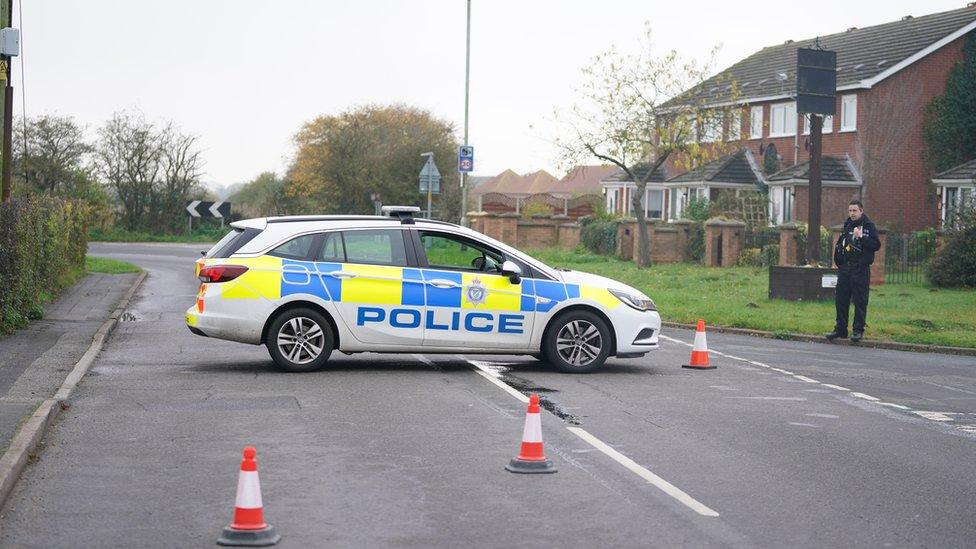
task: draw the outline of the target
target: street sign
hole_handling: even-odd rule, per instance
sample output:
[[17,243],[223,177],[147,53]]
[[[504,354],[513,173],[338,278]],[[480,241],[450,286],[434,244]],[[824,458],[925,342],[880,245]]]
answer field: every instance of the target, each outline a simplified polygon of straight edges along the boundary
[[186,203],[186,210],[191,217],[201,218],[201,217],[222,219],[230,216],[231,212],[231,203],[222,201],[215,202],[195,200]]
[[420,186],[419,191],[426,194],[429,190],[432,193],[439,193],[441,176],[439,171],[434,162],[433,155],[429,155],[425,164],[419,175],[419,180]]
[[803,114],[807,113],[834,116],[836,108],[836,52],[816,49],[798,48],[797,53],[797,112]]
[[458,158],[458,173],[469,173],[473,171],[473,154],[474,156],[473,146],[467,145],[463,145],[459,147]]

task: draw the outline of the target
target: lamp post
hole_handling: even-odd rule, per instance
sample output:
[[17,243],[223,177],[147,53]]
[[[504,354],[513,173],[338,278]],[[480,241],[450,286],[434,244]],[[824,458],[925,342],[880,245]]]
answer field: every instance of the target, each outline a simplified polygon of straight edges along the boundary
[[[464,129],[463,144],[468,145],[469,98],[470,55],[470,38],[471,16],[471,0],[467,0],[467,19],[466,42],[465,90],[464,115]],[[467,210],[467,172],[461,172],[461,215],[460,222],[462,226],[467,226],[468,222],[466,214]]]

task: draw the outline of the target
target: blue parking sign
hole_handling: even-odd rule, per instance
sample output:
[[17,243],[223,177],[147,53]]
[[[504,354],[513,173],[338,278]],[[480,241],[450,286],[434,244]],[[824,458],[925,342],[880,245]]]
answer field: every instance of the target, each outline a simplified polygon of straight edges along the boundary
[[458,173],[468,173],[473,171],[473,146],[467,145],[463,145],[459,147],[458,156]]

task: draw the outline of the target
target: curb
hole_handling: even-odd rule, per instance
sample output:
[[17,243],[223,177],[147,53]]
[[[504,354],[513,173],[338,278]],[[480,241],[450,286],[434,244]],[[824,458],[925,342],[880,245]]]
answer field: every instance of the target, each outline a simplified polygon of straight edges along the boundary
[[72,369],[59,389],[52,398],[43,401],[23,425],[17,430],[6,451],[0,459],[0,506],[2,506],[13,489],[24,467],[37,448],[47,427],[55,420],[60,411],[68,408],[67,400],[75,388],[89,369],[104,345],[106,339],[111,333],[135,292],[141,285],[147,275],[146,271],[142,271],[110,316],[96,332],[89,348]]
[[[900,351],[948,354],[966,356],[976,356],[976,348],[957,347],[906,343],[879,340],[863,339],[858,343],[853,343],[848,340],[836,340],[828,343],[823,336],[819,336],[807,334],[772,332],[760,330],[709,325],[707,330],[716,332],[783,340],[819,343],[823,344],[857,346]],[[697,325],[671,322],[662,322],[662,326],[682,329],[695,330]]]

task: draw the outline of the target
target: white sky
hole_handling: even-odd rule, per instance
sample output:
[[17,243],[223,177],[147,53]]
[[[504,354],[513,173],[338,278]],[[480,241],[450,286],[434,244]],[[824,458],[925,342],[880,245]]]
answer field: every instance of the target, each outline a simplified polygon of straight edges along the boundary
[[[73,116],[93,131],[117,109],[138,109],[154,120],[174,120],[185,131],[199,136],[206,160],[206,181],[222,185],[248,180],[265,170],[284,171],[293,152],[292,137],[303,123],[320,114],[334,114],[360,104],[400,102],[425,108],[456,125],[460,137],[463,123],[465,19],[465,0],[359,1],[240,0],[26,0],[22,32],[28,116],[51,113]],[[639,46],[645,21],[650,21],[658,47],[703,59],[713,45],[722,43],[718,66],[723,68],[767,45],[896,20],[905,15],[920,15],[964,7],[967,0],[884,1],[836,0],[766,3],[623,0],[472,0],[470,122],[470,143],[475,147],[476,175],[493,175],[509,167],[521,173],[543,169],[561,177],[553,145],[552,110],[572,105],[583,67],[612,44],[629,51]],[[20,63],[14,65],[16,115],[22,114]],[[437,159],[442,169],[451,169],[456,159]],[[19,12],[15,1],[15,27]]]

